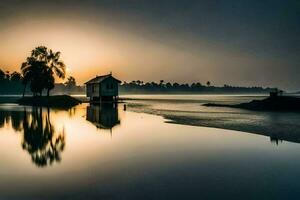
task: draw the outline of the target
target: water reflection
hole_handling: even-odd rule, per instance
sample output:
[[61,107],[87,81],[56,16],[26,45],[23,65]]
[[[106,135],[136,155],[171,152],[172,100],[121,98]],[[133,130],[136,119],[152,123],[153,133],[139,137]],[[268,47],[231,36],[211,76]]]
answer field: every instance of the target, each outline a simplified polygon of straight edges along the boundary
[[12,127],[15,131],[20,131],[22,130],[22,126],[23,122],[24,114],[23,112],[15,111],[5,111],[1,110],[0,113],[0,128],[2,128],[7,124],[10,122]]
[[270,136],[270,142],[277,145],[278,146],[281,142],[282,144],[283,140],[273,136]]
[[[60,162],[62,158],[62,152],[64,151],[66,143],[64,128],[56,129],[57,123],[52,123],[51,118],[51,113],[55,115],[63,111],[55,111],[48,108],[36,107],[17,107],[12,110],[10,109],[0,109],[0,128],[8,127],[14,130],[14,132],[22,134],[22,138],[21,147],[30,154],[32,162],[39,167],[45,167],[51,165],[56,162]],[[111,130],[116,126],[120,124],[120,122],[117,104],[109,104],[96,105],[90,105],[85,108],[83,112],[86,112],[86,119],[94,124],[97,128],[104,129],[109,129]],[[64,112],[67,112],[69,118],[76,117],[76,107]],[[63,127],[66,125],[62,122]]]
[[111,129],[117,125],[121,124],[120,123],[118,111],[117,104],[111,103],[104,103],[100,104],[89,104],[91,105],[87,106],[87,110],[86,119],[94,124],[97,128],[104,129]]
[[33,108],[32,112],[28,114],[24,111],[25,113],[23,123],[24,139],[22,143],[23,149],[27,150],[31,156],[32,160],[36,165],[41,167],[45,166],[50,165],[55,161],[60,161],[61,159],[60,153],[64,150],[65,144],[65,137],[64,130],[61,132],[55,133],[55,129],[50,120],[50,112],[48,108],[46,116],[42,111],[42,108]]
[[11,124],[12,128],[17,132],[23,132],[22,147],[25,150],[30,154],[32,161],[36,166],[40,167],[44,167],[52,164],[61,160],[61,153],[63,152],[65,145],[65,137],[64,130],[57,132],[51,122],[50,112],[48,108],[47,111],[43,112],[44,109],[40,107],[33,107],[31,108],[24,108],[23,112],[21,111],[1,111],[0,116],[0,127]]

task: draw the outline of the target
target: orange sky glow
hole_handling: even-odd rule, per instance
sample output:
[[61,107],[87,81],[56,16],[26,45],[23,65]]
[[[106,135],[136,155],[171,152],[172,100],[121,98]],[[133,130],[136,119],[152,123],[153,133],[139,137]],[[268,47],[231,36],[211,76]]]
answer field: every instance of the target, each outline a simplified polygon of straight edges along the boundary
[[[139,80],[148,81],[156,81],[163,80],[173,82],[186,83],[211,81],[213,85],[221,85],[225,84],[245,86],[255,86],[291,88],[297,88],[297,73],[300,69],[296,67],[297,59],[296,51],[292,51],[288,54],[272,52],[277,49],[272,47],[273,43],[266,36],[264,30],[262,35],[257,29],[257,35],[251,35],[251,29],[247,30],[245,25],[237,21],[237,25],[226,30],[222,24],[214,24],[214,19],[211,13],[205,13],[199,19],[204,18],[208,21],[202,20],[201,26],[197,24],[199,20],[194,15],[193,7],[182,14],[175,15],[171,12],[158,16],[167,16],[160,20],[155,14],[156,10],[151,11],[141,3],[141,9],[123,5],[119,9],[115,4],[103,3],[91,0],[85,4],[81,3],[75,4],[61,1],[57,4],[49,2],[45,5],[41,2],[30,0],[28,5],[22,1],[15,0],[18,4],[17,8],[10,3],[2,4],[2,9],[8,13],[2,14],[0,34],[0,68],[11,72],[20,70],[21,64],[35,47],[43,45],[55,51],[60,51],[67,68],[67,76],[74,76],[79,84],[82,84],[95,76],[112,72],[117,78],[123,81]],[[190,14],[195,18],[190,18],[191,22],[184,18]],[[214,40],[210,35],[210,30],[214,30]],[[231,32],[237,35],[227,40]],[[219,15],[218,10],[212,10],[215,14]],[[240,35],[246,30],[247,36]],[[123,6],[128,10],[123,12],[122,7]],[[288,70],[282,66],[289,66]],[[230,20],[228,26],[233,24]],[[55,10],[55,15],[50,11]],[[222,25],[223,29],[217,29]]]

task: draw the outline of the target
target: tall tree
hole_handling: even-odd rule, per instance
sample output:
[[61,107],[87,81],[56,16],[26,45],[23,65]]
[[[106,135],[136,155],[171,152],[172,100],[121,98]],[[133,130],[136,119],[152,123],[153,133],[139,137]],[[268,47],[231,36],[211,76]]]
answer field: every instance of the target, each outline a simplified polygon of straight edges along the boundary
[[[43,61],[46,63],[48,70],[49,71],[45,74],[51,79],[54,79],[53,75],[55,74],[58,77],[64,79],[65,77],[65,71],[66,67],[64,63],[60,58],[61,53],[59,52],[55,52],[50,49],[49,51],[46,46],[39,46],[32,51],[32,56],[36,58],[38,60]],[[50,83],[46,85],[47,92],[47,96],[49,96],[49,94],[50,90],[54,88],[54,83],[52,86],[51,81],[47,81],[45,82]]]
[[27,84],[30,83],[30,88],[34,95],[35,96],[38,94],[42,95],[42,91],[45,87],[44,83],[45,75],[47,71],[47,66],[45,62],[43,61],[38,61],[36,58],[32,57],[28,57],[26,61],[27,62],[22,63],[21,69],[23,76],[22,84],[23,83],[24,84],[23,95],[24,96],[26,89]]
[[22,82],[24,85],[23,96],[24,96],[26,89],[27,84],[30,83],[30,87],[35,96],[37,93],[42,94],[43,89],[47,89],[47,96],[49,96],[50,90],[54,88],[55,79],[54,76],[55,75],[60,78],[64,79],[65,75],[65,65],[60,58],[60,52],[54,52],[50,49],[49,51],[46,46],[40,46],[31,51],[31,56],[27,58],[26,62],[23,63],[21,67],[23,78]]

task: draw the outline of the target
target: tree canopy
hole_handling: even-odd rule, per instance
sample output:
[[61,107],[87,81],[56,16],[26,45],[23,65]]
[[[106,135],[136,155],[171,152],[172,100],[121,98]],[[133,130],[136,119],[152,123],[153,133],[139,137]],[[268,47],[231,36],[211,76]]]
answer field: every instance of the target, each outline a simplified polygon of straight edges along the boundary
[[64,62],[60,58],[61,52],[56,52],[44,46],[39,46],[32,50],[31,54],[22,65],[21,69],[23,77],[22,83],[24,84],[24,89],[23,96],[26,89],[26,87],[29,83],[30,89],[34,95],[34,96],[38,95],[42,95],[43,90],[47,90],[48,97],[50,92],[54,88],[55,80],[55,74],[59,78],[65,79],[65,67],[66,69]]

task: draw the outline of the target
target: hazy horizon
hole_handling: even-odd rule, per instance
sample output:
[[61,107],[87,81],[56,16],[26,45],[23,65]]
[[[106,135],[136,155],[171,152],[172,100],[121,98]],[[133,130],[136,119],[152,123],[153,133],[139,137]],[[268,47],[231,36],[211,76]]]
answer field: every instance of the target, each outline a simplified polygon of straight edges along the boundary
[[277,0],[273,1],[239,1],[235,0],[227,1],[214,0],[210,1],[184,1],[113,0],[64,1],[58,0],[47,2],[29,0],[25,2],[20,0],[5,0],[0,2],[0,29],[0,68],[11,71],[19,70],[21,64],[36,46],[44,45],[56,51],[62,51],[62,58],[67,66],[67,74],[75,77],[80,85],[97,75],[104,74],[111,72],[120,79],[124,81],[136,80],[151,81],[158,81],[162,79],[168,82],[200,82],[204,84],[208,80],[214,85],[221,85],[225,84],[247,86],[279,87],[291,91],[300,89],[299,64],[300,2],[295,0],[281,1]]

